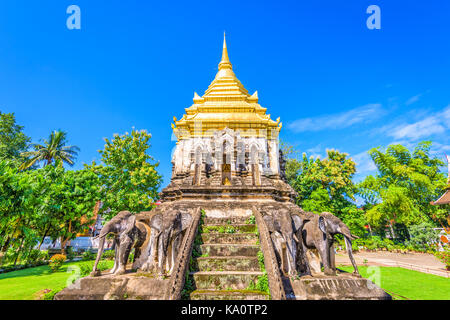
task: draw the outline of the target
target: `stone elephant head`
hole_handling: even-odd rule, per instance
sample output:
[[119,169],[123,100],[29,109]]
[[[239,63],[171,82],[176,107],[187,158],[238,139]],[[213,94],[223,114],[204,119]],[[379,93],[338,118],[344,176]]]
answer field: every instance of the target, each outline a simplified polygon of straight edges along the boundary
[[[327,238],[331,239],[332,242],[336,234],[343,234],[346,247],[346,249],[353,266],[355,275],[359,275],[359,272],[353,256],[352,249],[352,240],[359,238],[352,234],[348,226],[339,219],[339,218],[328,212],[323,212],[318,219],[318,226],[321,231],[325,234]],[[334,251],[332,244],[329,249],[330,251],[329,256],[330,262],[329,260],[330,267],[335,270]]]
[[176,210],[172,210],[167,212],[154,215],[150,221],[150,227],[156,231],[155,237],[157,238],[158,260],[159,272],[161,276],[166,270],[171,273],[177,257],[182,238],[182,234],[191,224],[193,218],[189,213]]
[[299,215],[293,214],[292,216],[288,209],[282,209],[277,211],[273,211],[271,215],[265,215],[263,218],[270,233],[275,252],[279,261],[282,272],[291,275],[296,275],[297,254],[298,246],[300,241],[296,234],[302,227],[304,223],[303,219]]

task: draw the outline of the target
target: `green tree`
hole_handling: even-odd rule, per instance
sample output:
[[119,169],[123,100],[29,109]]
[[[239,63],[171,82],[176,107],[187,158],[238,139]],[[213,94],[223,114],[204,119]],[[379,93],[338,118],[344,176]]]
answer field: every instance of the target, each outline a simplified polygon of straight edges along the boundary
[[31,147],[35,150],[31,151],[23,152],[22,156],[28,159],[19,168],[23,170],[29,168],[37,163],[44,161],[44,167],[57,160],[60,166],[64,163],[71,165],[73,165],[79,150],[78,146],[67,146],[67,133],[63,131],[58,130],[51,133],[48,139],[44,139],[42,144],[32,144]]
[[37,203],[37,198],[34,189],[35,185],[31,174],[27,172],[19,172],[17,167],[13,162],[9,161],[1,160],[0,165],[0,251],[4,252],[10,247],[14,252],[14,263],[16,263],[20,253],[27,252],[23,249],[34,244],[36,240],[37,234],[33,227],[35,210]]
[[144,130],[138,131],[133,129],[130,135],[128,132],[123,135],[115,135],[112,140],[105,139],[106,144],[103,150],[99,151],[102,157],[102,164],[98,165],[95,162],[88,167],[99,176],[103,189],[102,197],[103,205],[103,211],[102,216],[108,220],[120,211],[124,210],[128,210],[132,212],[139,212],[145,210],[150,210],[158,196],[158,189],[162,180],[156,169],[158,165],[148,153],[150,146],[151,135]]
[[39,218],[36,224],[44,238],[47,235],[54,239],[60,239],[63,253],[68,241],[74,239],[78,233],[84,232],[93,222],[93,211],[95,204],[100,198],[101,184],[97,175],[89,169],[85,169],[74,171],[66,170],[56,162],[55,165],[50,165],[38,170],[39,174],[38,177],[43,196],[40,198]]
[[297,203],[301,206],[305,206],[305,210],[310,209],[315,212],[319,212],[329,210],[338,215],[342,213],[343,208],[351,205],[351,200],[354,200],[354,195],[356,190],[352,180],[352,178],[356,170],[354,161],[347,154],[334,150],[327,150],[327,157],[324,159],[314,158],[308,158],[305,153],[300,163],[300,168],[294,181],[292,186],[298,194]]
[[301,164],[299,158],[299,151],[295,150],[293,146],[283,141],[280,141],[280,148],[284,157],[286,161],[285,171],[286,179],[292,187],[297,177],[298,173],[301,168]]
[[362,236],[366,233],[365,226],[367,223],[363,210],[357,208],[353,201],[356,190],[356,188],[352,181],[353,176],[356,170],[354,161],[345,154],[335,150],[327,150],[327,157],[323,159],[308,157],[304,152],[301,158],[298,156],[298,152],[291,146],[283,142],[281,146],[283,153],[287,158],[286,165],[286,177],[289,183],[298,194],[297,200],[297,204],[307,211],[317,213],[326,212],[330,212],[341,218],[343,222],[349,226],[353,234]]
[[30,142],[30,138],[23,133],[23,127],[16,124],[15,116],[14,113],[2,113],[0,110],[0,160],[4,160],[8,159],[14,161],[23,161],[23,158],[19,155],[26,150],[29,142]]
[[446,185],[445,176],[439,169],[445,164],[437,158],[430,156],[431,141],[419,142],[412,152],[400,144],[391,145],[384,150],[377,148],[371,149],[369,153],[377,168],[378,172],[376,176],[369,175],[358,186],[359,193],[365,200],[368,205],[367,218],[372,224],[377,225],[400,223],[407,226],[432,221],[444,223],[448,214],[447,210],[431,205],[430,202],[438,198]]

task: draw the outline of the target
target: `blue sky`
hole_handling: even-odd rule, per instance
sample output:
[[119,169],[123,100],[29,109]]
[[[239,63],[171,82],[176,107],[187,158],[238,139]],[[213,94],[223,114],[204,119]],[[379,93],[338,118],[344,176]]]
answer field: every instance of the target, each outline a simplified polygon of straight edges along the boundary
[[[38,1],[14,0],[0,2],[0,111],[15,113],[18,123],[25,126],[25,132],[36,142],[56,128],[68,131],[70,143],[82,148],[75,169],[100,158],[97,150],[104,148],[103,138],[130,131],[132,127],[147,130],[153,134],[151,154],[159,161],[165,185],[169,182],[171,170],[170,157],[174,143],[171,139],[171,123],[173,116],[179,118],[192,103],[194,91],[202,95],[214,77],[221,56],[222,36],[226,29],[229,54],[235,73],[250,93],[258,90],[260,104],[267,108],[273,119],[280,117],[283,123],[281,138],[309,155],[324,157],[326,148],[334,148],[350,154],[358,164],[357,180],[373,172],[373,166],[367,156],[367,149],[399,142],[411,147],[421,140],[430,139],[435,143],[433,152],[444,160],[444,152],[450,153],[450,71],[450,1],[437,1],[270,1],[157,1],[42,0]],[[66,26],[66,9],[71,3],[81,7],[81,30],[68,30]],[[381,8],[381,30],[368,30],[366,8],[373,3]]]

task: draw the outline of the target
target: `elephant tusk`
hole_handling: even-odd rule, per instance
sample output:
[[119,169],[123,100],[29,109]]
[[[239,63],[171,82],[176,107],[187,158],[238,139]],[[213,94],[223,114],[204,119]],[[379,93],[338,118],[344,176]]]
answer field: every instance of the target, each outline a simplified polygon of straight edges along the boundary
[[296,242],[300,242],[296,235],[294,233],[293,237]]

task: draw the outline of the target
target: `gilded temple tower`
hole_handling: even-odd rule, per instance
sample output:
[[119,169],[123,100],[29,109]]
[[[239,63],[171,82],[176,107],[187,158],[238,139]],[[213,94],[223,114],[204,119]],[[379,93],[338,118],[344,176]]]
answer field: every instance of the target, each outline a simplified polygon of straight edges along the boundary
[[[228,54],[226,41],[224,36],[222,58],[218,66],[218,72],[203,96],[194,93],[193,105],[185,109],[185,114],[178,120],[174,117],[173,131],[178,140],[172,159],[173,170],[171,183],[168,188],[193,186],[214,187],[228,186],[233,187],[261,187],[274,185],[275,181],[281,181],[284,176],[280,169],[280,157],[278,137],[282,125],[279,118],[275,121],[271,119],[270,114],[266,114],[267,109],[258,104],[258,95],[255,91],[251,96],[234,73]],[[292,189],[285,184],[290,193]]]

